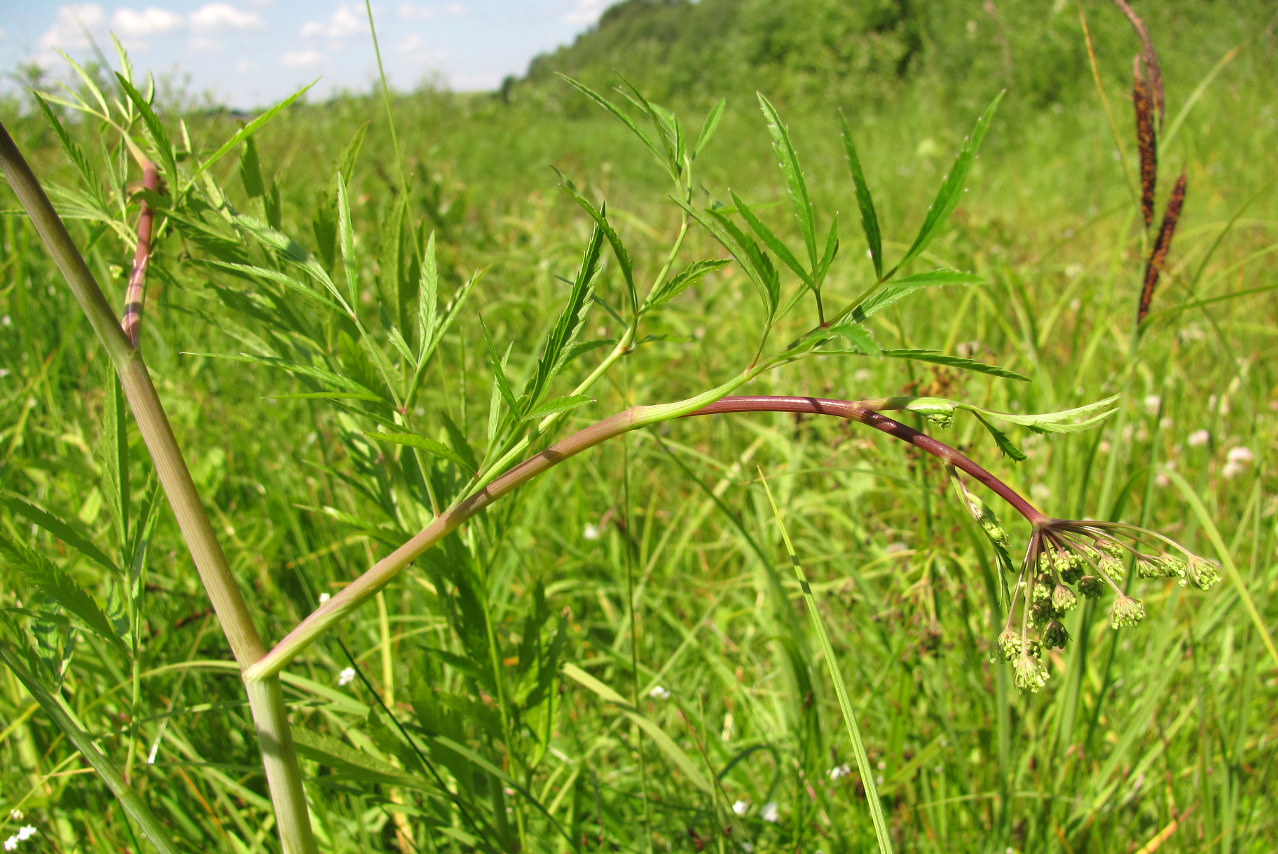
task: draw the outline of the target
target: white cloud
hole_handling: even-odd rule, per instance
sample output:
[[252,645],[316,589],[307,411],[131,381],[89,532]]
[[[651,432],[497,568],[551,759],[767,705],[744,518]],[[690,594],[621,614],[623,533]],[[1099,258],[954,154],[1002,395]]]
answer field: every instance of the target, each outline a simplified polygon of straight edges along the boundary
[[561,17],[565,23],[575,26],[587,25],[596,23],[609,0],[576,0],[575,8],[568,11]]
[[259,28],[264,25],[259,13],[241,10],[227,3],[216,2],[205,5],[191,14],[190,23],[192,29],[201,32],[229,29],[250,29]]
[[121,36],[146,36],[166,33],[182,28],[184,24],[182,16],[174,12],[153,7],[140,11],[123,7],[116,11],[111,20],[111,29]]
[[56,9],[54,24],[39,37],[39,46],[50,50],[55,48],[67,52],[87,48],[91,43],[85,31],[100,28],[106,21],[106,16],[102,6],[96,3],[64,5]]
[[193,37],[187,46],[192,53],[216,53],[226,51],[226,43],[218,39],[203,37]]
[[396,42],[394,48],[397,52],[406,54],[418,52],[424,43],[421,37],[415,33],[410,35]]
[[327,23],[310,22],[303,25],[302,36],[326,36],[331,39],[336,40],[367,31],[368,23],[366,12],[362,4],[349,3],[338,6]]
[[408,1],[400,4],[397,10],[399,17],[408,20],[429,20],[442,16],[460,16],[466,14],[466,7],[459,3],[452,3],[444,5],[419,5]]
[[256,62],[250,59],[240,59],[235,66],[236,73],[245,74],[257,71],[259,66]]
[[280,59],[280,65],[292,68],[300,68],[313,66],[318,64],[322,59],[322,55],[319,51],[313,50],[301,51],[285,52]]

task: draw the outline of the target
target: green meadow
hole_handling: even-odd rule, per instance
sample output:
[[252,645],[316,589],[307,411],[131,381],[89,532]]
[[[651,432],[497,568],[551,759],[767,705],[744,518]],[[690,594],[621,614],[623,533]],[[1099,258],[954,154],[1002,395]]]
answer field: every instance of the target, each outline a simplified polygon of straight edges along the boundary
[[[0,118],[51,200],[116,318],[125,306],[143,203],[155,216],[138,346],[82,308],[41,239],[23,192],[0,191],[0,830],[17,851],[1266,852],[1278,849],[1278,497],[1272,461],[1278,438],[1277,18],[1267,2],[1139,4],[1165,83],[1151,224],[1145,225],[1132,83],[1141,40],[1114,3],[865,4],[629,1],[497,93],[371,91],[233,113],[172,92],[112,53],[112,65],[67,68],[69,83],[0,100]],[[1032,546],[1056,520],[1090,520],[1136,547],[1108,554],[1067,537],[1089,579],[1121,563],[1101,598],[1051,599]],[[1183,172],[1184,202],[1143,318],[1136,320],[1162,220]],[[768,409],[761,396],[865,401],[862,420]],[[158,408],[137,410],[148,373],[191,478],[175,498],[179,459],[156,454]],[[202,518],[225,559],[190,545]],[[299,623],[317,631],[262,660]],[[751,411],[698,411],[727,394]],[[1030,502],[1029,516],[1004,502],[993,482]],[[448,522],[419,554],[396,550]],[[375,566],[376,581],[332,599]],[[1144,619],[1114,616],[1137,599]]]

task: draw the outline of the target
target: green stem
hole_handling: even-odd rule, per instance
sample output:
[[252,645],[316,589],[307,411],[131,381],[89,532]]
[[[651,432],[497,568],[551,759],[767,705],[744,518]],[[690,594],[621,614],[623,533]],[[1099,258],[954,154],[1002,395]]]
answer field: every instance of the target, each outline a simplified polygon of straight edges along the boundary
[[[263,657],[265,649],[208,518],[140,352],[134,349],[57,213],[5,127],[0,122],[0,167],[111,359],[193,561],[234,656],[242,671]],[[287,711],[278,677],[248,685],[248,697],[259,732],[264,761],[283,848],[287,854],[317,852],[309,821],[299,767],[288,728]]]
[[954,465],[991,489],[1035,525],[1049,519],[998,478],[960,452],[916,430],[880,414],[870,407],[888,408],[905,405],[909,398],[892,398],[857,402],[804,397],[726,396],[755,376],[758,369],[743,374],[715,389],[683,401],[630,408],[583,429],[516,465],[435,518],[427,527],[367,571],[296,626],[278,645],[243,674],[248,681],[274,676],[329,628],[384,586],[415,559],[490,504],[554,466],[590,448],[635,429],[686,416],[755,411],[803,412],[848,418],[878,429]]

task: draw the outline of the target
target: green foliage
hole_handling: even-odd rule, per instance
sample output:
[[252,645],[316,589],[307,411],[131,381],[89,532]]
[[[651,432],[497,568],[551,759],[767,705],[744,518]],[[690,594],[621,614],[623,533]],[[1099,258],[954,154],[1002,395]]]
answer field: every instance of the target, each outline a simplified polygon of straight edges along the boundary
[[[1114,633],[1104,612],[1083,604],[1067,618],[1073,645],[1043,659],[1052,690],[1016,697],[1010,672],[987,661],[1003,615],[998,602],[1026,527],[995,515],[973,489],[944,502],[945,470],[829,420],[758,415],[672,421],[575,458],[450,535],[290,666],[284,677],[317,823],[330,850],[548,851],[605,849],[861,850],[880,842],[839,721],[856,720],[891,842],[902,850],[1041,849],[1051,838],[1102,851],[1203,839],[1235,851],[1275,847],[1267,768],[1273,611],[1272,390],[1272,289],[1261,288],[1275,242],[1273,197],[1250,197],[1268,178],[1272,50],[1250,46],[1205,93],[1166,156],[1187,162],[1196,188],[1160,303],[1136,349],[1127,329],[1141,255],[1132,207],[1090,86],[1075,6],[940,4],[631,3],[615,8],[571,55],[542,59],[510,103],[419,94],[396,104],[410,187],[402,189],[386,131],[363,100],[283,104],[241,127],[215,115],[172,121],[146,89],[82,68],[82,88],[15,126],[115,305],[132,252],[131,145],[167,165],[143,347],[234,570],[272,640],[448,507],[555,439],[628,406],[690,397],[756,366],[756,392],[910,396],[903,419],[923,429],[954,416],[949,440],[1063,516],[1135,519],[1223,557],[1233,591],[1192,599],[1175,584],[1144,583],[1145,625]],[[242,689],[106,365],[23,217],[0,219],[0,443],[4,659],[0,791],[58,846],[146,850],[139,831],[181,850],[276,850],[272,820]],[[1240,24],[1264,31],[1250,3],[1208,21],[1197,3],[1147,9],[1156,34],[1199,32],[1217,60]],[[1135,49],[1124,23],[1095,3],[1084,7],[1106,81]],[[1197,67],[1202,44],[1166,39],[1165,69]],[[1001,87],[1009,88],[978,159],[988,119],[960,138]],[[616,97],[603,57],[630,62]],[[544,122],[537,97],[572,105]],[[819,106],[801,94],[830,85]]]

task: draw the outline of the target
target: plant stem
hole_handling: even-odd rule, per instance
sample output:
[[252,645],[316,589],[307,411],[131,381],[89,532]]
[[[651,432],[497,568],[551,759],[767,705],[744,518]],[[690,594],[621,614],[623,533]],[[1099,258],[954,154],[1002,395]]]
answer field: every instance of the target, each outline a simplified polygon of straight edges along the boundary
[[380,589],[411,562],[494,501],[576,454],[637,428],[682,417],[743,412],[780,411],[830,415],[852,419],[886,433],[954,465],[995,492],[1034,525],[1049,519],[993,474],[957,450],[874,410],[903,406],[910,398],[890,398],[856,402],[806,397],[724,396],[753,377],[750,371],[707,393],[676,403],[632,407],[589,426],[519,463],[435,518],[427,527],[373,566],[295,627],[277,646],[243,674],[250,681],[276,675],[294,658],[331,626]]
[[[156,471],[205,589],[241,672],[263,657],[265,649],[208,518],[142,356],[133,346],[48,198],[4,126],[0,122],[0,167],[111,359]],[[246,686],[256,724],[283,849],[288,854],[308,854],[317,850],[309,821],[300,770],[291,739],[281,684],[277,677]]]

